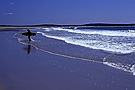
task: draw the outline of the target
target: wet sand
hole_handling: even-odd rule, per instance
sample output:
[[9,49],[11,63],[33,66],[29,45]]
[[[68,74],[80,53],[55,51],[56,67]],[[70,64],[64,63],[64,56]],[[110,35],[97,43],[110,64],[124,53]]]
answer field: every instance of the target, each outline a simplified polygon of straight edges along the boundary
[[19,26],[21,27],[0,27],[0,31],[15,31],[13,30],[17,31],[16,30],[26,29],[30,29],[39,28],[41,27],[23,27]]
[[135,76],[134,76],[130,73],[125,72],[108,66],[101,63],[97,63],[89,61],[86,61],[78,59],[69,58],[61,56],[50,54],[49,53],[38,50],[31,46],[24,45],[19,43],[17,39],[13,37],[14,34],[18,32],[19,31],[1,31],[0,34],[0,43],[1,41],[0,48],[0,90],[134,90],[135,86],[134,87],[135,80]]

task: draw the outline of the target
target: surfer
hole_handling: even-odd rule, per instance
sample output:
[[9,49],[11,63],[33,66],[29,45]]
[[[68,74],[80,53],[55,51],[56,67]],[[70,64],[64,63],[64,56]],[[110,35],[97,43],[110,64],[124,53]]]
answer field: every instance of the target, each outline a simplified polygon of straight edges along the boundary
[[35,32],[31,32],[28,28],[27,30],[28,31],[21,34],[27,36],[28,36],[28,40],[31,41],[30,35],[31,36],[35,36],[37,34]]
[[27,28],[28,33],[28,37],[29,41],[31,41],[30,37],[31,35],[31,31],[28,29]]

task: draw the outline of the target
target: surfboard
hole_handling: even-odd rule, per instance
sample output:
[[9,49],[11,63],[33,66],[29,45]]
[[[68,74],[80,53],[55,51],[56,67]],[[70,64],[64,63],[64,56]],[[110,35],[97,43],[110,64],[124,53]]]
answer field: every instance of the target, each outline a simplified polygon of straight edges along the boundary
[[26,35],[26,36],[30,35],[31,36],[35,36],[37,34],[34,32],[29,33],[27,32],[23,32],[22,35]]

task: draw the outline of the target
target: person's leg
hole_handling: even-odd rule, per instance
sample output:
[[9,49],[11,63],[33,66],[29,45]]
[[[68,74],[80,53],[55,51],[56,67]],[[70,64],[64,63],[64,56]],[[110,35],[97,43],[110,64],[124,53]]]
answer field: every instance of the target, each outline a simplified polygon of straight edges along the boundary
[[30,36],[29,34],[28,38],[30,42],[31,41]]

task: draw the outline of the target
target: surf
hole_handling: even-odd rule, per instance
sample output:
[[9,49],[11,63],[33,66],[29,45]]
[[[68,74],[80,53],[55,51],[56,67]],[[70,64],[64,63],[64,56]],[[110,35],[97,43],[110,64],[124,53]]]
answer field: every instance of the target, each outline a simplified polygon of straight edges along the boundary
[[[66,57],[79,59],[83,60],[96,62],[105,64],[105,65],[128,72],[133,73],[131,74],[135,75],[135,59],[134,61],[135,55],[135,40],[134,42],[135,37],[132,35],[135,33],[134,30],[128,30],[124,32],[130,33],[128,35],[114,36],[120,32],[123,32],[123,30],[120,30],[116,31],[112,30],[110,31],[116,32],[112,35],[108,35],[108,33],[110,30],[106,30],[106,35],[104,34],[93,34],[89,33],[91,29],[87,30],[84,31],[90,34],[78,33],[75,29],[75,32],[72,32],[73,29],[74,31],[74,28],[71,29],[71,32],[66,30],[62,30],[65,28],[61,27],[63,28],[49,28],[35,29],[33,30],[37,32],[37,35],[33,37],[31,42],[28,41],[26,36],[21,35],[21,32],[14,35],[14,37],[18,39],[20,43],[27,45],[31,45],[40,50],[44,51],[48,53],[62,56]],[[95,32],[102,32],[102,30],[98,31],[96,28]],[[84,32],[83,29],[82,32]]]
[[110,30],[112,31],[108,30],[82,30],[72,29],[56,28],[47,28],[40,31],[36,32],[45,36],[49,38],[52,38],[60,40],[63,40],[64,42],[76,45],[79,45],[85,47],[94,49],[98,49],[110,52],[119,53],[131,53],[135,51],[135,41],[133,41],[135,38],[135,31],[133,30],[116,30],[118,31]]
[[64,31],[72,33],[85,34],[90,34],[88,35],[95,34],[103,35],[110,36],[124,36],[131,37],[135,37],[135,30],[106,30],[102,29],[104,30],[90,29],[83,29],[85,30],[79,29],[75,29],[77,28],[72,29],[68,28],[69,29],[65,28],[43,28],[47,31]]

